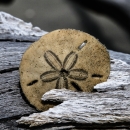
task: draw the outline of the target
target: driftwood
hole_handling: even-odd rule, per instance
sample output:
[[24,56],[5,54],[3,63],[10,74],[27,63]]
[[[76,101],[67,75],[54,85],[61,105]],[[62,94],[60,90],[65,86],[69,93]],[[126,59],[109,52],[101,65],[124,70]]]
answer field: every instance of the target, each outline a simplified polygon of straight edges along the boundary
[[[70,91],[65,89],[63,90],[52,90],[48,92],[43,96],[42,100],[52,102],[60,104],[52,108],[47,111],[41,113],[41,112],[36,111],[36,109],[30,105],[22,93],[19,81],[19,65],[22,55],[31,43],[38,39],[39,37],[31,35],[12,35],[8,33],[2,34],[0,32],[0,126],[1,130],[27,130],[31,129],[40,130],[45,129],[49,130],[54,129],[52,130],[65,129],[80,129],[78,128],[86,129],[93,128],[91,129],[111,128],[115,128],[130,129],[130,68],[130,55],[116,52],[110,50],[110,55],[113,60],[111,60],[111,74],[107,82],[102,83],[95,86],[96,92],[91,93],[77,92]],[[23,123],[31,125],[43,125],[32,128],[29,128],[28,125],[19,125],[16,121],[20,118],[19,123]],[[27,116],[30,115],[29,117],[25,117],[21,118],[23,116]]]

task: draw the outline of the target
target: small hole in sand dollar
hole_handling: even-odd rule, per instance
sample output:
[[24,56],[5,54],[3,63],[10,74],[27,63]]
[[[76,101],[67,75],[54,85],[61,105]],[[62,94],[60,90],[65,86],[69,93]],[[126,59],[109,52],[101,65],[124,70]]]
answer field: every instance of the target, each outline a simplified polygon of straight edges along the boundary
[[38,80],[35,80],[31,81],[31,82],[26,85],[29,86],[30,86],[38,82]]
[[99,74],[98,74],[94,74],[93,73],[92,78],[102,78],[104,76]]
[[81,42],[81,44],[78,48],[78,50],[80,50],[86,45],[87,41],[86,39],[82,44]]

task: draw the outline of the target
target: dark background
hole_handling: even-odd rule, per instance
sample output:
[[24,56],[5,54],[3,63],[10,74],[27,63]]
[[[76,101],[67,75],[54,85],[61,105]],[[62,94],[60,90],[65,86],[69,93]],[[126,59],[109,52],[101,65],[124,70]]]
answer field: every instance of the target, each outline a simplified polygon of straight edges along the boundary
[[8,13],[25,21],[26,22],[30,22],[35,26],[37,26],[41,28],[41,29],[49,32],[58,29],[69,28],[76,29],[87,32],[88,33],[94,36],[105,45],[109,49],[121,52],[130,53],[130,0],[1,0],[0,3],[0,10]]

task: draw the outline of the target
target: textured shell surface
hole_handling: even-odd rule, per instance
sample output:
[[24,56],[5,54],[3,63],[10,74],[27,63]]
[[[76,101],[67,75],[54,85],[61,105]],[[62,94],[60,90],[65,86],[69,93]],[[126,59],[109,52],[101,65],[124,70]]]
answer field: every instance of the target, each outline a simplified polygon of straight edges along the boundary
[[110,59],[109,54],[105,46],[99,42],[96,38],[84,32],[72,29],[60,29],[51,32],[43,36],[37,41],[32,44],[24,53],[21,61],[19,70],[20,72],[20,81],[23,92],[31,104],[36,107],[36,109],[44,111],[53,106],[49,104],[41,102],[41,98],[44,93],[52,89],[57,89],[64,88],[73,90],[78,91],[91,92],[96,84],[106,81],[110,73]]

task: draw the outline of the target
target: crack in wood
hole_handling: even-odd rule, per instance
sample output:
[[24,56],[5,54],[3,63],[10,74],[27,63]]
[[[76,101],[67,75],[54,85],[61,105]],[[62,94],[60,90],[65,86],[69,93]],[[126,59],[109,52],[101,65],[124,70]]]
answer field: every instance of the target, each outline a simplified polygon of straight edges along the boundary
[[35,40],[30,41],[32,40],[26,40],[14,39],[0,39],[0,42],[5,42],[3,41],[10,42],[21,42],[19,43],[26,42],[30,42],[28,43],[32,42],[35,42]]
[[6,73],[9,72],[15,71],[19,69],[19,67],[13,67],[15,68],[11,68],[0,70],[0,74]]
[[[77,130],[81,129],[85,130],[85,129],[89,130],[92,129],[90,130],[99,129],[97,130],[102,129],[117,129],[115,130],[120,129],[130,129],[130,125],[129,122],[121,123],[120,122],[115,124],[108,123],[100,125],[95,123],[91,124],[91,126],[88,122],[88,124],[84,124],[76,123],[72,122],[74,123],[54,123],[56,124],[52,123],[46,124],[42,126],[36,127],[38,126],[32,127],[34,128],[29,128],[30,129],[37,130],[45,128],[43,129],[45,129],[49,128],[47,129],[49,130],[50,127],[50,130],[52,130],[51,128],[55,127],[56,128],[59,130],[68,130],[66,129],[71,130]],[[28,125],[23,125],[19,124],[18,127],[21,128],[28,128],[27,126]],[[64,129],[61,128],[64,127]]]
[[[9,120],[16,120],[19,119],[21,117],[21,115],[11,116],[12,117],[0,118],[0,123],[5,122],[5,121],[9,121]],[[28,116],[29,114],[25,114],[23,116]],[[31,114],[31,113],[30,113]]]

